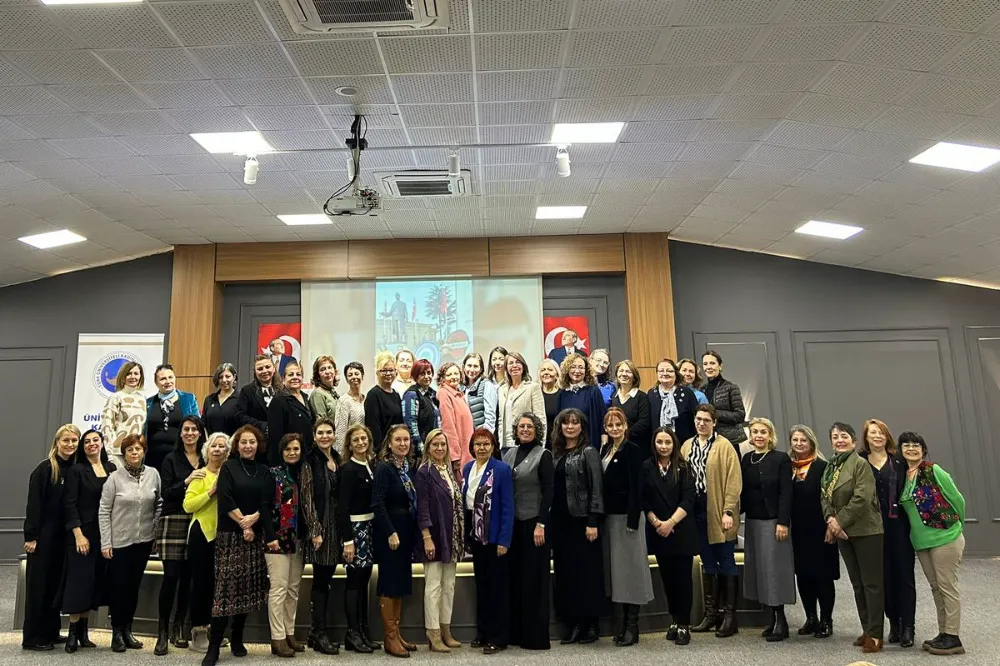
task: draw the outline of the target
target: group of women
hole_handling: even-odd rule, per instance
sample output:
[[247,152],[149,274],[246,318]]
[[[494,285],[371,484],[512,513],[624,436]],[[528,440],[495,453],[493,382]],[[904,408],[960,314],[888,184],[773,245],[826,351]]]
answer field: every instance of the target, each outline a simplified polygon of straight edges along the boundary
[[[743,596],[770,609],[766,641],[782,641],[790,635],[784,607],[801,597],[807,620],[797,634],[829,638],[840,554],[849,572],[863,632],[855,643],[868,653],[882,650],[883,639],[908,648],[914,644],[915,555],[929,580],[938,614],[939,635],[922,645],[933,654],[961,653],[957,575],[963,552],[964,500],[946,471],[927,461],[927,445],[918,433],[901,433],[898,444],[883,421],[866,421],[859,444],[850,425],[836,422],[829,431],[834,456],[824,460],[812,429],[793,426],[786,453],[778,450],[774,425],[766,418],[746,419],[739,387],[723,378],[720,354],[656,364],[656,385],[644,393],[638,368],[627,359],[612,366],[608,350],[594,350],[589,357],[567,348],[560,364],[544,359],[534,382],[523,355],[499,347],[438,368],[406,351],[376,356],[377,385],[363,395],[364,366],[354,361],[344,367],[348,390],[340,396],[338,366],[330,355],[315,359],[308,395],[302,366],[291,358],[279,379],[269,354],[255,358],[253,381],[237,390],[236,369],[224,362],[212,378],[217,389],[199,409],[193,395],[177,390],[170,365],[155,369],[156,395],[143,400],[143,367],[124,364],[98,430],[58,429],[48,456],[31,475],[24,533],[28,564],[23,648],[48,651],[63,641],[67,652],[93,646],[88,635],[89,611],[108,604],[114,652],[142,648],[131,628],[145,565],[154,551],[163,563],[156,655],[166,654],[170,645],[204,651],[203,665],[216,664],[228,629],[231,654],[246,655],[242,634],[248,613],[267,607],[272,655],[289,658],[309,647],[324,654],[340,653],[328,630],[330,582],[338,563],[346,568],[344,649],[406,657],[418,647],[401,635],[402,601],[412,593],[412,562],[423,563],[425,636],[430,651],[448,652],[461,646],[451,632],[457,565],[469,552],[474,564],[478,625],[472,646],[492,655],[513,644],[525,649],[549,649],[550,597],[565,628],[561,644],[598,641],[598,620],[616,604],[622,610],[614,644],[627,647],[639,641],[639,608],[654,598],[648,555],[654,555],[672,618],[666,639],[685,646],[695,631],[728,638],[738,631],[736,605],[741,592],[735,554],[741,516],[745,514]],[[301,579],[305,564],[312,565],[311,626],[305,645],[295,631]],[[367,625],[369,582],[375,564],[384,645],[371,639]],[[692,627],[694,555],[700,555],[706,614]],[[60,611],[70,615],[69,637],[60,636]]]

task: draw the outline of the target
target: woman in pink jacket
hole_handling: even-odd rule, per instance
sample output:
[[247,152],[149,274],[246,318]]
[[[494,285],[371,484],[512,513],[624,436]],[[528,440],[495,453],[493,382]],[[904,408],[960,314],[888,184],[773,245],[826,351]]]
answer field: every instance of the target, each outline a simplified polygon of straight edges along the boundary
[[468,448],[474,428],[472,415],[461,387],[461,370],[457,364],[449,362],[442,365],[439,369],[437,376],[438,389],[437,396],[439,404],[441,428],[445,433],[449,444],[451,460],[458,479],[462,467],[473,459]]

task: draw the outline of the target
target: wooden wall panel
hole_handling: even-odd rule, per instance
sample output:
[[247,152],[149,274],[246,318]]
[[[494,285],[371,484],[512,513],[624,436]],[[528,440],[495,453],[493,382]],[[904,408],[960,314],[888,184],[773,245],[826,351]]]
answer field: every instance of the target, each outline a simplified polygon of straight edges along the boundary
[[174,367],[177,377],[210,377],[219,361],[221,342],[221,285],[215,281],[216,245],[179,245],[174,248],[170,321],[167,359]]
[[654,367],[659,360],[665,356],[676,359],[676,339],[667,234],[663,233],[624,234],[625,278],[629,317],[629,331],[632,360],[640,367]]
[[335,280],[348,278],[348,243],[344,241],[320,241],[316,242],[258,243],[218,244],[214,279],[220,282],[262,281]]
[[178,377],[176,379],[176,387],[180,390],[192,393],[196,396],[198,405],[200,410],[206,396],[216,391],[210,376],[188,377]]
[[489,275],[488,240],[483,238],[453,238],[449,239],[403,239],[350,241],[348,245],[347,274],[350,279],[370,279],[386,277],[453,276],[468,276],[477,277]]
[[489,239],[489,275],[494,276],[578,274],[585,273],[619,273],[625,271],[625,260],[623,246],[623,236],[619,234],[599,235],[519,237],[501,237]]

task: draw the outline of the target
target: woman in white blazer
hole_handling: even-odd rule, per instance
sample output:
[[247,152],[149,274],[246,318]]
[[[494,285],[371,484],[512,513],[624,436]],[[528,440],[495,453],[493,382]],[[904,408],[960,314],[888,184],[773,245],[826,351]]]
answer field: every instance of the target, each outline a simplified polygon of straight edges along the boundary
[[[540,384],[531,380],[527,364],[521,353],[511,352],[506,357],[504,369],[505,381],[499,386],[498,397],[499,418],[498,422],[497,437],[503,449],[518,446],[513,434],[513,426],[522,414],[529,412],[538,417],[542,424],[546,423],[544,398]],[[545,441],[546,433],[542,432],[540,441]]]

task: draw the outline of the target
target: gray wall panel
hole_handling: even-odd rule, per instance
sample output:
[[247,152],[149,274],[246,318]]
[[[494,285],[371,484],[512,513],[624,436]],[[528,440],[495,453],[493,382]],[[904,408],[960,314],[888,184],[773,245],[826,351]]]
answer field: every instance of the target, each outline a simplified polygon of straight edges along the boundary
[[[817,429],[824,451],[830,451],[826,433],[830,420],[846,420],[859,429],[868,416],[886,420],[895,435],[904,430],[917,430],[927,438],[933,459],[949,468],[968,502],[971,521],[966,530],[968,553],[1000,555],[1000,480],[994,472],[1000,462],[995,432],[1000,424],[1000,292],[932,281],[672,241],[670,251],[679,355],[687,357],[710,343],[760,343],[761,331],[772,332],[777,357],[758,382],[781,392],[780,399],[771,400],[772,420],[780,420],[778,405],[783,406],[786,426],[801,420]],[[723,370],[732,379],[752,368],[752,364]],[[733,359],[742,365],[745,355],[738,353]]]

